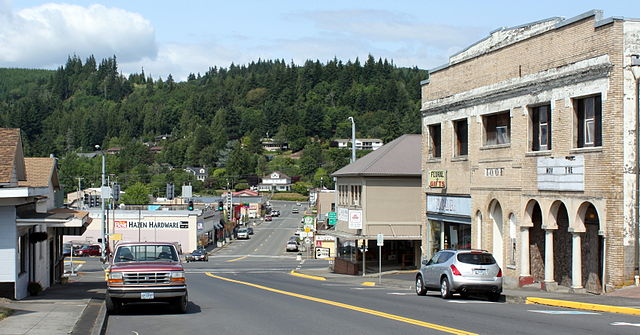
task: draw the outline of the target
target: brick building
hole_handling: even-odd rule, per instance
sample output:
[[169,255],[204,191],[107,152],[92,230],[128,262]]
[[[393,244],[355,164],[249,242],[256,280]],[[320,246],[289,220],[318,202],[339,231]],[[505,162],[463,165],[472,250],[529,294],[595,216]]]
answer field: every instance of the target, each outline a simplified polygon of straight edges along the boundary
[[430,78],[422,82],[424,236],[423,251],[425,258],[437,249],[472,247],[492,251],[510,284],[540,283],[543,288],[552,289],[558,285],[599,293],[604,286],[617,287],[631,281],[638,268],[637,166],[638,148],[636,138],[638,123],[637,88],[640,71],[640,20],[620,18],[603,18],[601,11],[594,10],[569,19],[552,18],[515,27],[496,30],[486,38],[450,57],[449,63],[430,71]]

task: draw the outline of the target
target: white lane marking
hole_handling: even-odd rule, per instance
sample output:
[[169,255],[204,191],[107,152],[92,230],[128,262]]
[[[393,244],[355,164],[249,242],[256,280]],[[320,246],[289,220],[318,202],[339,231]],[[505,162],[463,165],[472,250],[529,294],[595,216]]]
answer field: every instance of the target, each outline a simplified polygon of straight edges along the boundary
[[495,302],[486,301],[476,300],[449,300],[448,302],[452,303],[467,304],[494,304]]
[[413,295],[416,293],[400,292],[391,292],[386,294],[393,295],[399,295],[403,296],[408,295]]
[[139,335],[139,333],[135,331],[132,331],[133,334],[138,335]]
[[359,290],[379,290],[383,288],[378,287],[353,287],[350,289]]
[[610,323],[610,325],[615,326],[629,326],[640,327],[640,324],[624,322],[612,322],[614,323]]
[[552,310],[529,310],[529,312],[532,312],[546,314],[567,315],[579,315],[583,314],[590,315],[600,315],[600,313],[593,312],[577,311],[572,311]]

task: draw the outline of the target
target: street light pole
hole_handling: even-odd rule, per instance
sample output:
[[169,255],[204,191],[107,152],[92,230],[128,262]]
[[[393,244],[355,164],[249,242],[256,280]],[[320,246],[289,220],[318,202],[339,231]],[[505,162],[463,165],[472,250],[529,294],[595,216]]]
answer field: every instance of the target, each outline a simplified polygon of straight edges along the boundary
[[105,260],[106,231],[105,212],[105,200],[107,199],[104,193],[105,185],[106,163],[105,153],[104,152],[99,145],[96,145],[95,148],[101,151],[102,161],[101,189],[100,195],[101,199],[101,238],[102,236],[100,247],[101,245],[101,260]]
[[356,133],[355,122],[353,117],[348,117],[352,124],[352,152],[351,163],[355,162],[356,160]]
[[[640,272],[640,197],[640,120],[640,55],[631,55],[631,61],[630,68],[635,80],[636,100],[636,176],[636,199],[635,203],[636,221],[636,282]],[[604,287],[605,279],[603,274],[602,282]]]

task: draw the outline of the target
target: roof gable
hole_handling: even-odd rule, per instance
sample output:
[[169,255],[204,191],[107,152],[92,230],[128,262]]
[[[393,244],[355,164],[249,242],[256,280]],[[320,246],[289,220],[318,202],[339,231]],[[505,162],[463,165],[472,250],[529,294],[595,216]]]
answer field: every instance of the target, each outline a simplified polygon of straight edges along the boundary
[[24,162],[21,139],[20,133],[20,129],[16,128],[0,128],[0,184],[15,184],[21,180],[26,180],[25,166]]
[[31,187],[47,187],[52,186],[59,189],[58,175],[57,175],[55,158],[43,157],[45,158],[35,157],[29,157],[24,159],[27,177],[25,181],[18,182],[20,186]]

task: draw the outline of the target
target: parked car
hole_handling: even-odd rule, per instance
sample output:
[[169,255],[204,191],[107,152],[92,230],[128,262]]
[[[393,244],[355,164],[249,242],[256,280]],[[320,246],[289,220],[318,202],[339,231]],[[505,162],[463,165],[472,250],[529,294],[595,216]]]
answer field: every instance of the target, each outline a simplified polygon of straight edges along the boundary
[[265,221],[272,221],[272,216],[266,216],[265,219]]
[[482,250],[443,250],[438,252],[428,261],[424,260],[416,277],[416,294],[425,295],[428,290],[439,290],[442,298],[448,299],[455,293],[460,293],[464,298],[471,293],[486,294],[491,301],[498,301],[501,295],[503,282],[502,271],[491,254]]
[[299,213],[299,209],[294,207],[292,210],[293,215],[294,214],[298,214]]
[[253,235],[254,234],[254,230],[253,227],[247,227],[247,228],[249,235]]
[[186,262],[203,261],[208,262],[208,256],[205,249],[198,249],[196,250],[195,250],[191,253],[186,255],[185,258]]
[[299,202],[296,203],[297,206],[301,206],[301,203]]
[[240,228],[237,233],[237,238],[240,239],[249,239],[249,235],[248,230],[247,228]]
[[173,243],[161,242],[130,242],[118,244],[116,248],[115,253],[107,270],[107,290],[105,298],[105,304],[107,311],[111,314],[117,314],[126,303],[133,302],[143,303],[168,302],[180,313],[186,313],[188,298],[184,269],[179,257],[176,247]]
[[298,246],[297,242],[293,240],[289,240],[286,245],[286,250],[287,252],[292,251],[298,251]]
[[86,256],[100,256],[101,254],[101,250],[100,245],[86,245],[74,251],[75,256],[81,256],[79,257]]
[[270,216],[275,217],[276,217],[280,216],[280,212],[277,210],[272,210],[271,209]]

